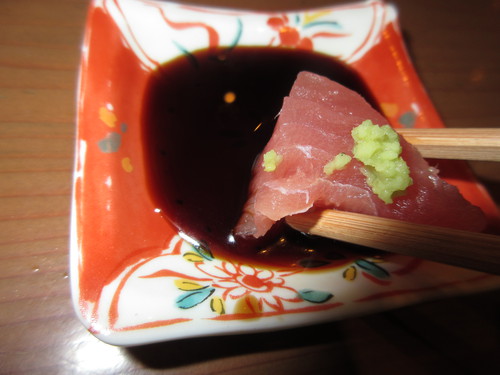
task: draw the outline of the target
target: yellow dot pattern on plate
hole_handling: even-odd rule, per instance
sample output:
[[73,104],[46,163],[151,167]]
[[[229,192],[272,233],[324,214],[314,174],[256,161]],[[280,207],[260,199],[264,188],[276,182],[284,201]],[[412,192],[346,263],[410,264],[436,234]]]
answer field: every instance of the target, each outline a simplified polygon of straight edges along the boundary
[[219,314],[220,315],[225,314],[225,304],[223,300],[219,297],[214,297],[210,302],[210,304],[211,310]]
[[205,287],[201,285],[188,279],[178,279],[174,281],[175,286],[179,289],[185,291],[190,291],[195,290],[202,289]]
[[133,166],[129,157],[124,157],[121,162],[122,166],[122,167],[125,171],[130,173],[131,172],[133,171]]
[[183,254],[183,258],[188,261],[191,262],[197,263],[198,262],[203,262],[204,260],[202,256],[195,253],[190,252]]
[[323,10],[325,11],[310,12],[306,13],[304,17],[304,24],[306,24],[306,25],[316,20],[317,19],[322,17],[332,12],[329,10]]
[[398,105],[394,103],[381,103],[380,105],[383,113],[384,113],[385,116],[390,117],[395,117],[397,114],[399,110]]
[[258,314],[262,312],[262,307],[259,303],[259,301],[256,297],[251,295],[248,295],[244,297],[239,299],[236,304],[234,311],[235,314],[253,314],[257,313]]
[[100,120],[104,122],[107,126],[112,128],[116,126],[116,123],[117,119],[116,115],[105,107],[101,107],[99,110],[99,116]]
[[343,273],[343,278],[348,281],[354,281],[357,275],[357,271],[355,267],[353,266],[349,266]]

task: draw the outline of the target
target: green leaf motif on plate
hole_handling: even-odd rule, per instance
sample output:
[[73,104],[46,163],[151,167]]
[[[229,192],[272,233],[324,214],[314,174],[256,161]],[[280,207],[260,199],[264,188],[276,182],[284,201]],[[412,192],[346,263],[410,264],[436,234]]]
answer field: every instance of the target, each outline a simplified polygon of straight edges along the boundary
[[326,302],[332,298],[334,294],[328,293],[330,292],[318,291],[309,289],[306,289],[298,291],[299,296],[304,300],[313,303],[322,303]]
[[385,279],[390,278],[390,274],[384,269],[380,267],[374,263],[366,260],[364,259],[359,259],[355,261],[355,264],[365,271],[376,277],[380,279]]
[[237,30],[233,41],[230,46],[230,49],[236,47],[238,44],[241,38],[243,31],[243,23],[241,19],[239,17],[237,20]]
[[208,247],[201,245],[196,245],[198,246],[193,246],[193,248],[200,256],[209,261],[214,260],[214,257]]
[[106,137],[100,140],[99,139],[98,145],[99,149],[104,153],[112,153],[117,152],[120,147],[122,139],[122,135],[116,132],[111,132],[106,135]]
[[199,304],[206,300],[206,299],[212,295],[215,289],[207,286],[205,288],[187,292],[178,297],[176,301],[176,306],[182,309],[188,309],[194,307]]

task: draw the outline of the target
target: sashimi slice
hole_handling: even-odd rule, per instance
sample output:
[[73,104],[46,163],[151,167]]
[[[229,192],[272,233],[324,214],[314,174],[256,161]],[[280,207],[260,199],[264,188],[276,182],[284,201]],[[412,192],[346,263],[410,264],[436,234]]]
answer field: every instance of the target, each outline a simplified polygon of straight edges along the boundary
[[[352,130],[366,120],[381,126],[389,123],[357,93],[324,77],[308,72],[300,72],[289,94],[284,100],[273,135],[255,164],[248,198],[241,217],[235,229],[235,235],[261,237],[278,221],[287,216],[302,213],[310,210],[330,208],[367,214],[425,224],[475,231],[483,230],[487,222],[481,210],[464,199],[456,187],[439,178],[437,169],[429,165],[415,148],[399,136],[402,149],[401,156],[408,166],[413,183],[400,195],[393,198],[392,203],[386,203],[373,191],[362,171],[365,164],[354,158],[342,169],[336,170],[328,176],[322,168],[336,155],[343,153],[353,157],[354,140],[351,134]],[[263,156],[271,151],[279,156],[279,163],[272,172],[263,169]]]

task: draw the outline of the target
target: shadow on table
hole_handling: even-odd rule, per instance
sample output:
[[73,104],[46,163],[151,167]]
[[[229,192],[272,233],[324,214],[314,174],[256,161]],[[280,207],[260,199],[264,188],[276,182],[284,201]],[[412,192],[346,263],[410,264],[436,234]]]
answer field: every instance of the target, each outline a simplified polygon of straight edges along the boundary
[[[302,362],[299,366],[305,369],[309,366],[309,370],[326,369],[333,364],[343,374],[353,373],[353,364],[345,345],[345,339],[336,322],[272,332],[262,332],[253,334],[214,336],[180,340],[128,348],[126,350],[130,356],[147,367],[156,369],[180,367],[225,358],[272,352],[288,351],[292,354],[300,351],[304,361],[315,362],[308,364]],[[322,356],[323,352],[329,352],[330,356]],[[300,350],[304,348],[308,348],[305,353]]]

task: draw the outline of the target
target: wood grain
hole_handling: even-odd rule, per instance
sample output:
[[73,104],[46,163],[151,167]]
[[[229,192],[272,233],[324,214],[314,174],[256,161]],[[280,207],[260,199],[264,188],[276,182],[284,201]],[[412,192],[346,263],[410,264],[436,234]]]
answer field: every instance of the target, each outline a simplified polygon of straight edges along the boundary
[[[404,374],[477,373],[483,368],[498,369],[500,294],[496,291],[432,302],[397,310],[339,322],[264,334],[189,340],[125,349],[105,345],[87,332],[74,315],[70,298],[68,272],[68,236],[75,126],[75,101],[79,56],[88,2],[80,0],[1,0],[0,5],[0,374],[251,374],[329,374],[334,373],[383,374]],[[499,1],[452,2],[393,0],[400,10],[402,28],[408,40],[409,50],[431,97],[448,127],[497,127],[500,122],[500,44],[500,5]],[[193,0],[189,3],[203,3],[259,9],[302,8],[337,3],[329,0]],[[496,163],[475,163],[474,167],[495,197],[500,186],[500,171]]]
[[398,129],[398,133],[404,137],[407,141],[416,146],[422,155],[427,158],[455,159],[460,160],[467,160],[500,161],[500,128],[452,128],[430,129],[422,129],[410,128],[408,129]]

